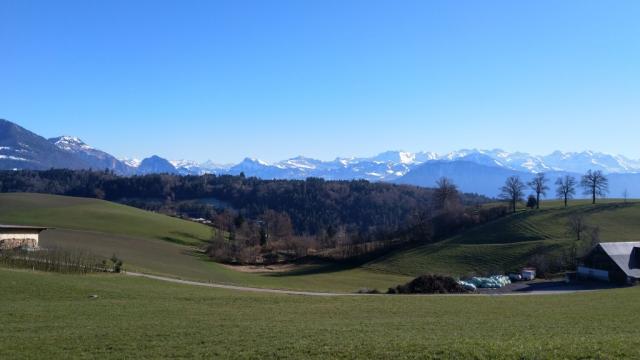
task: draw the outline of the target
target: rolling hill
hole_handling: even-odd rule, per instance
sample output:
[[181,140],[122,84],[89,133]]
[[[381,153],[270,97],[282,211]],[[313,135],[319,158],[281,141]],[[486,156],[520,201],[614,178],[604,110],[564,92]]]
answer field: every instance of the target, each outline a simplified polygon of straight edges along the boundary
[[41,194],[17,193],[0,193],[0,223],[23,225],[40,225],[54,227],[41,235],[40,246],[79,249],[83,249],[104,257],[115,254],[124,260],[126,269],[185,279],[260,287],[322,291],[337,291],[352,292],[364,287],[385,289],[406,281],[407,276],[331,264],[317,264],[301,267],[293,271],[284,273],[254,273],[240,272],[207,260],[199,250],[211,236],[211,228],[200,224],[101,200]]
[[43,234],[41,244],[46,247],[82,248],[106,257],[116,254],[125,260],[127,269],[186,279],[272,288],[320,291],[342,291],[351,292],[364,287],[384,289],[406,281],[409,277],[427,273],[436,273],[462,276],[472,274],[507,271],[526,265],[535,254],[556,256],[569,249],[574,242],[565,233],[565,224],[570,215],[584,214],[589,224],[600,228],[602,241],[614,241],[637,240],[640,233],[640,202],[623,203],[614,199],[594,206],[582,201],[576,201],[567,209],[562,208],[559,202],[545,202],[541,210],[523,211],[469,230],[440,242],[396,251],[361,266],[326,264],[305,265],[288,272],[257,273],[241,272],[205,259],[198,249],[210,238],[211,229],[203,225],[100,200],[38,194],[0,194],[0,222],[29,225],[42,225],[56,227]]
[[[637,241],[640,237],[640,202],[623,203],[619,200],[608,200],[593,206],[585,201],[576,201],[565,210],[557,201],[544,203],[540,210],[523,211],[469,230],[434,244],[429,244],[394,252],[365,265],[366,268],[408,275],[417,275],[427,273],[439,273],[463,276],[464,275],[507,271],[524,266],[534,255],[558,256],[564,251],[568,251],[574,242],[566,232],[566,222],[570,216],[579,214],[584,215],[588,224],[593,227],[600,227],[600,241]],[[583,241],[582,246],[588,245]]]
[[53,227],[59,230],[88,231],[119,236],[128,236],[147,239],[165,240],[185,245],[197,245],[211,238],[211,229],[203,225],[142,210],[102,200],[83,198],[41,194],[19,193],[5,193],[0,195],[0,222],[19,225],[35,225]]

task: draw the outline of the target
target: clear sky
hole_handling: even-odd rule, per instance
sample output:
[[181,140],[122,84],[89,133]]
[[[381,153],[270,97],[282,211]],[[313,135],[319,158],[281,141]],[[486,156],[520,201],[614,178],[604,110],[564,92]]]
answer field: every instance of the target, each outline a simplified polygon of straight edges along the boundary
[[44,136],[74,135],[117,156],[141,157],[157,154],[168,158],[236,162],[248,155],[271,161],[302,155],[328,160],[338,156],[365,156],[392,149],[421,150],[444,152],[461,148],[499,148],[544,154],[556,149],[570,151],[589,149],[640,157],[640,1],[454,1],[241,0],[183,1],[63,1],[0,0],[0,115]]

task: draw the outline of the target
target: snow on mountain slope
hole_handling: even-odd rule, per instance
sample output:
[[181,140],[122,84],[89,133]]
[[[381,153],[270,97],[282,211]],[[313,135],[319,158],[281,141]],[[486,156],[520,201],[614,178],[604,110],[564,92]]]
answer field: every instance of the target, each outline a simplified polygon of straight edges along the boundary
[[141,161],[140,159],[130,158],[124,158],[119,160],[128,166],[134,168],[138,168],[140,165]]
[[90,168],[103,170],[106,169],[114,171],[116,173],[123,175],[129,175],[134,173],[134,169],[106,152],[96,149],[90,146],[77,137],[65,135],[49,139],[47,140],[61,150],[73,154],[84,161]]
[[181,174],[198,174],[207,173],[226,174],[238,174],[243,173],[247,176],[267,178],[302,179],[309,177],[319,177],[331,180],[365,179],[372,181],[392,181],[406,175],[415,168],[423,164],[436,161],[446,161],[453,162],[462,161],[492,167],[532,174],[532,173],[562,171],[582,173],[590,169],[602,170],[609,173],[631,173],[640,172],[640,161],[631,160],[621,156],[615,156],[587,151],[580,153],[565,153],[555,152],[546,156],[534,155],[522,152],[509,152],[499,149],[486,150],[470,149],[464,149],[440,155],[433,152],[423,152],[387,151],[371,157],[361,157],[337,158],[328,162],[301,156],[273,163],[269,163],[255,158],[246,158],[240,163],[230,166],[218,166],[214,164],[199,164],[187,161],[174,161],[173,164]]
[[0,120],[0,169],[41,169],[56,168],[110,170],[122,175],[142,174],[158,172],[168,172],[186,175],[217,174],[243,174],[262,178],[299,179],[314,177],[337,180],[364,179],[372,181],[393,181],[409,174],[422,165],[436,162],[441,163],[437,168],[461,169],[463,167],[447,167],[442,163],[451,162],[473,163],[484,167],[508,170],[524,174],[562,172],[581,174],[590,169],[602,171],[609,174],[640,174],[640,161],[617,155],[613,155],[591,151],[573,152],[556,151],[544,156],[520,152],[510,152],[499,149],[463,149],[441,154],[430,152],[385,151],[372,157],[341,157],[327,161],[300,156],[272,163],[248,157],[238,164],[220,165],[210,161],[202,163],[186,160],[171,161],[155,156],[143,160],[131,159],[119,160],[107,153],[90,146],[77,137],[67,136],[46,139],[6,120]]
[[68,136],[64,135],[66,136],[62,136],[50,139],[48,140],[59,148],[63,150],[75,152],[85,152],[95,150],[77,137]]
[[81,169],[89,166],[83,159],[72,155],[54,145],[44,138],[16,124],[0,118],[0,169],[5,170],[28,169],[38,170],[52,168],[58,168]]

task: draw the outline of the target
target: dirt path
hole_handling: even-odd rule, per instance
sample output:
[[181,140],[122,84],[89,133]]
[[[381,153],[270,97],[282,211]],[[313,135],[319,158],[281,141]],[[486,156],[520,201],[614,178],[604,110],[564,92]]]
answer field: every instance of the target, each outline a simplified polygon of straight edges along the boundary
[[[262,288],[251,287],[213,283],[209,283],[186,280],[134,272],[125,272],[126,275],[146,278],[174,283],[197,286],[243,291],[278,294],[329,297],[342,296],[383,296],[387,294],[370,294],[348,293],[318,292],[289,290]],[[556,295],[595,291],[592,289],[585,289],[583,290],[550,290],[503,293],[487,293],[465,294],[433,294],[411,295],[414,296],[520,296],[543,295]]]
[[125,275],[140,277],[181,284],[226,289],[244,291],[268,293],[294,295],[319,296],[329,297],[330,296],[346,296],[367,295],[365,294],[361,294],[318,292],[302,291],[260,288],[230,285],[215,283],[209,283],[185,280],[161,276],[140,273],[132,272],[126,272]]

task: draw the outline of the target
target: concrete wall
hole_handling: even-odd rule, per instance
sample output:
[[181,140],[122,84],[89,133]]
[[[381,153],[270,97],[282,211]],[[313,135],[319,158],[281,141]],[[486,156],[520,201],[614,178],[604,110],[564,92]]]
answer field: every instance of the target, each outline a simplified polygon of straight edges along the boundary
[[14,231],[2,230],[0,233],[0,249],[12,249],[22,247],[28,247],[37,248],[39,239],[39,231],[28,230],[22,231]]

